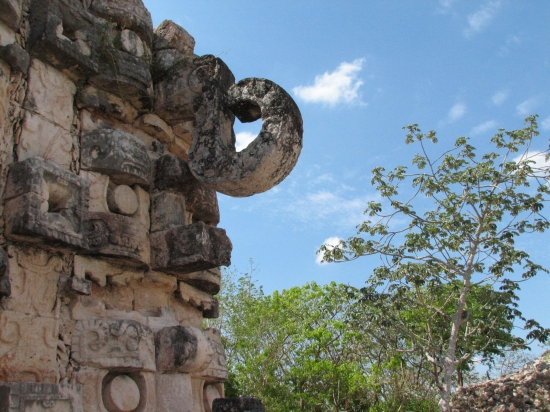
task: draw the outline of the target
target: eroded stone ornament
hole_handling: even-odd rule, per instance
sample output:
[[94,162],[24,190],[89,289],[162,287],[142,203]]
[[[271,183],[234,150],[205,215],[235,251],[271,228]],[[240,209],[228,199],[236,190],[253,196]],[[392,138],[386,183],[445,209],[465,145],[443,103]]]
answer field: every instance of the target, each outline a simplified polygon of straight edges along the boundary
[[6,235],[13,239],[31,242],[46,242],[52,246],[56,245],[88,248],[88,194],[89,182],[63,169],[54,163],[38,157],[32,157],[16,164],[10,170],[6,190],[6,203],[5,207],[6,221]]
[[[189,166],[194,175],[202,182],[219,192],[238,197],[248,196],[268,190],[282,181],[295,166],[302,146],[303,123],[298,107],[290,96],[279,86],[269,80],[252,78],[243,80],[230,87],[226,98],[221,89],[214,87],[211,93],[206,93],[201,96],[201,106],[196,115],[196,126],[189,154]],[[235,152],[233,131],[230,117],[224,105],[243,122],[250,122],[262,118],[262,128],[256,139],[240,152]]]

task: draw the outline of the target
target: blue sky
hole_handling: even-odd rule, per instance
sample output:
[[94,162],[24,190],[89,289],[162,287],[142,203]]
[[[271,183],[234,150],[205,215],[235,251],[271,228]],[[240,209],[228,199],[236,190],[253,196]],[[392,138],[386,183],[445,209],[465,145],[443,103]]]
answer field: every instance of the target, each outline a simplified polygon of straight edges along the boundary
[[[362,286],[370,271],[378,262],[374,259],[362,258],[352,263],[323,265],[317,264],[315,251],[329,238],[353,236],[367,202],[377,196],[370,182],[372,169],[380,164],[387,168],[409,164],[418,148],[405,145],[402,126],[417,122],[424,131],[436,129],[440,142],[434,152],[449,148],[458,136],[469,135],[474,146],[482,150],[499,127],[521,129],[525,115],[538,113],[542,133],[534,148],[546,149],[550,131],[550,2],[494,0],[487,1],[443,0],[394,1],[298,0],[287,1],[213,0],[206,1],[144,0],[152,15],[155,26],[165,19],[171,19],[186,29],[196,40],[195,54],[215,54],[227,63],[238,80],[248,77],[266,77],[286,89],[296,100],[304,120],[304,147],[296,168],[284,182],[270,191],[250,198],[230,198],[219,194],[222,228],[226,229],[234,245],[232,262],[238,271],[247,271],[252,258],[259,270],[255,276],[267,292],[313,281],[324,283],[332,280]],[[544,326],[550,326],[550,316],[544,310],[550,297],[550,276],[542,274],[522,286],[521,307],[525,315],[542,320]],[[524,242],[533,257],[550,267],[548,234]],[[243,125],[236,122],[235,130],[242,145],[259,131],[261,123]]]

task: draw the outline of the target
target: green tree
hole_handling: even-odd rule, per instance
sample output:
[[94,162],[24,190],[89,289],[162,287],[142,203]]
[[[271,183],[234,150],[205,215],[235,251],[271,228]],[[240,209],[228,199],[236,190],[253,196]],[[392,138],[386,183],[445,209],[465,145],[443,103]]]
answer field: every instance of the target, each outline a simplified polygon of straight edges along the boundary
[[417,354],[402,354],[377,344],[363,331],[364,323],[358,324],[361,295],[357,289],[336,283],[320,286],[314,283],[267,295],[252,281],[250,273],[235,281],[234,275],[225,273],[221,299],[221,314],[216,326],[221,328],[227,354],[230,378],[226,386],[228,396],[258,396],[270,411],[369,411],[378,412],[411,410],[436,411],[435,392],[432,388],[428,372],[421,363],[416,362]]
[[[532,153],[530,146],[534,137],[538,135],[536,116],[527,117],[524,129],[509,131],[501,130],[490,140],[496,149],[479,157],[466,136],[459,138],[452,149],[435,158],[427,154],[426,142],[438,142],[434,130],[424,135],[416,124],[407,127],[406,143],[418,143],[422,152],[414,157],[412,173],[405,165],[388,172],[382,167],[374,168],[372,181],[385,203],[370,202],[365,213],[376,220],[368,220],[359,226],[359,235],[342,242],[336,247],[322,246],[320,250],[327,262],[343,262],[366,256],[377,256],[383,262],[368,279],[371,291],[389,295],[385,300],[397,306],[403,297],[414,311],[425,311],[425,316],[442,318],[448,330],[443,342],[441,334],[432,334],[429,327],[421,337],[415,330],[417,324],[401,322],[399,333],[407,336],[404,350],[419,351],[437,368],[441,368],[440,407],[442,411],[450,411],[450,401],[455,375],[476,353],[500,350],[501,330],[508,327],[500,322],[499,306],[486,312],[472,313],[470,297],[477,285],[492,285],[509,307],[504,316],[509,320],[523,319],[528,330],[527,339],[547,340],[549,332],[533,320],[525,320],[515,305],[518,282],[532,277],[545,269],[531,260],[529,254],[516,246],[516,239],[529,233],[544,232],[550,224],[541,213],[549,196],[548,179],[550,172],[548,165],[536,163],[542,158],[548,161],[548,150]],[[449,295],[436,293],[435,299],[419,291],[442,287],[441,292],[448,288]],[[401,197],[400,193],[409,189],[413,190],[410,196]],[[525,345],[519,338],[514,345]],[[516,271],[521,271],[520,277],[514,277]],[[400,227],[399,220],[408,222]]]

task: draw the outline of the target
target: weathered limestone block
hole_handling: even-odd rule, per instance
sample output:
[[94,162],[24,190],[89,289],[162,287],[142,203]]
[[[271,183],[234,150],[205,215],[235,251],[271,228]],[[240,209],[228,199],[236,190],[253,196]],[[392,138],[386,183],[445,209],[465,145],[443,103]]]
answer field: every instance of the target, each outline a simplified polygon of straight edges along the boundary
[[151,195],[151,232],[157,232],[172,229],[179,226],[183,226],[186,224],[185,213],[185,198],[181,194],[166,192],[162,192]]
[[247,397],[243,397],[239,398],[222,398],[214,400],[212,410],[214,412],[265,412],[265,408],[260,400],[255,398]]
[[89,182],[61,168],[54,163],[45,160],[39,157],[33,157],[13,165],[9,172],[5,195],[6,237],[32,242],[46,242],[50,245],[72,246],[83,248],[88,248],[88,194]]
[[202,311],[204,318],[215,318],[219,317],[219,303],[217,299],[209,294],[201,291],[181,281],[178,286],[178,291],[180,299],[184,302]]
[[205,384],[203,388],[204,412],[212,412],[213,400],[224,397],[224,389],[223,384],[217,383],[213,383],[209,384]]
[[58,336],[58,323],[56,319],[31,316],[16,312],[8,311],[0,311],[0,381],[9,382],[25,382],[58,383],[58,365],[56,359]]
[[[156,408],[156,391],[155,374],[148,372],[110,371],[85,367],[77,372],[77,382],[82,386],[83,404],[83,412],[129,412],[133,411],[138,412],[160,412]],[[133,409],[125,409],[134,405],[137,399],[137,406]],[[139,394],[135,391],[137,386]]]
[[[50,2],[44,0],[44,4],[34,0],[31,10],[32,25],[28,43],[28,50],[32,56],[48,63],[60,70],[67,70],[73,79],[81,79],[98,73],[99,69],[97,44],[94,39],[98,39],[102,36],[96,30],[91,22],[85,22],[82,18],[78,23],[81,29],[80,34],[70,35],[64,28],[64,22],[62,17],[53,13],[51,7],[44,10]],[[83,32],[89,40],[83,40]],[[65,4],[60,10],[67,10]],[[58,9],[57,14],[62,14]]]
[[38,156],[55,163],[68,170],[73,160],[73,138],[70,132],[56,124],[49,121],[39,114],[26,110],[19,142],[16,149],[17,157],[20,161],[36,156]]
[[152,46],[153,32],[153,27],[151,15],[143,4],[141,0],[94,0],[91,5],[90,10],[93,13],[109,21],[115,21],[119,27],[131,30],[137,33],[144,42],[150,47]]
[[187,163],[173,155],[168,154],[158,158],[155,164],[155,171],[154,188],[159,191],[170,190],[183,193],[185,197],[185,206],[186,210],[192,213],[195,221],[202,221],[211,225],[218,225],[220,218],[219,207],[216,192],[198,181],[192,174]]
[[138,35],[134,32],[125,28],[121,33],[120,38],[121,46],[123,50],[137,57],[141,57],[145,54],[145,50],[144,45],[142,41]]
[[189,326],[183,326],[179,326],[167,327],[162,329],[156,334],[155,341],[157,369],[162,372],[173,372],[177,371],[186,373],[203,371],[210,364],[214,351],[211,343],[206,334],[200,329]]
[[141,140],[130,134],[119,130],[105,129],[97,129],[82,132],[82,147],[81,151],[82,161],[82,169],[101,173],[109,176],[114,183],[121,185],[130,185],[139,184],[147,188],[149,187],[151,175],[151,163],[147,153],[147,149]]
[[11,44],[4,47],[0,48],[0,58],[7,62],[9,64],[13,71],[22,73],[26,75],[28,71],[30,64],[30,57],[26,50],[25,50],[20,46],[16,44]]
[[121,320],[91,319],[77,322],[73,333],[72,356],[76,361],[83,365],[101,368],[123,368],[127,370],[144,370],[155,371],[154,339],[152,331],[146,326],[132,320]]
[[174,274],[194,272],[229,265],[232,247],[231,242],[227,236],[225,230],[208,226],[201,222],[151,234],[151,264],[154,269]]
[[88,296],[92,294],[92,282],[86,279],[80,278],[74,276],[70,278],[69,285],[70,290],[75,292],[81,295],[85,295]]
[[168,411],[189,412],[193,412],[193,406],[190,401],[193,397],[191,379],[189,374],[157,374],[156,379],[157,411]]
[[220,268],[213,268],[207,270],[195,272],[187,273],[183,273],[177,274],[177,278],[182,281],[196,288],[209,294],[213,295],[217,294],[220,290],[221,278],[221,272]]
[[109,91],[118,96],[129,101],[138,109],[150,109],[153,92],[152,87],[152,79],[149,65],[145,60],[113,47],[104,46],[105,50],[99,60],[99,73],[89,79],[90,83],[101,89]]
[[173,125],[195,119],[195,101],[212,83],[225,92],[234,82],[234,76],[222,60],[210,55],[200,57],[186,59],[169,70],[169,75],[162,78],[155,86],[155,112],[169,124]]
[[223,382],[228,380],[228,370],[225,352],[223,345],[221,342],[221,330],[213,328],[209,328],[204,332],[208,337],[213,350],[213,355],[209,363],[205,369],[200,372],[200,376],[207,382]]
[[[27,95],[24,105],[25,109],[39,114],[51,122],[70,132],[73,119],[73,102],[76,91],[76,86],[70,81],[59,71],[37,59],[32,59],[29,75],[29,81]],[[37,140],[41,137],[37,135]]]
[[2,300],[1,305],[2,309],[28,314],[54,318],[58,317],[59,303],[57,297],[57,291],[58,281],[61,275],[64,263],[60,257],[41,250],[30,250],[26,251],[11,245],[8,250],[10,271],[11,295]]
[[77,103],[77,107],[81,109],[84,108],[92,109],[106,115],[110,118],[113,118],[129,124],[133,123],[138,116],[138,112],[131,104],[117,96],[102,90],[99,90],[95,87],[91,86],[87,86],[76,95]]
[[16,33],[4,23],[0,20],[0,46],[7,46],[7,45],[15,43],[16,40],[15,35]]
[[55,384],[24,382],[19,382],[15,383],[4,383],[0,385],[0,410],[4,412],[48,412],[52,411],[59,412],[82,412],[82,389],[81,385],[60,386]]
[[137,195],[131,187],[126,185],[109,185],[107,193],[107,202],[109,209],[111,212],[127,216],[133,215],[139,209],[139,203]]
[[125,263],[140,269],[148,266],[150,259],[150,248],[149,235],[142,225],[132,217],[113,213],[91,212],[89,216],[89,253],[96,255],[101,255],[108,259]]
[[165,20],[155,29],[154,46],[154,50],[175,49],[184,55],[189,56],[194,55],[195,39],[184,29],[170,20]]
[[108,262],[92,258],[79,255],[74,256],[74,277],[93,280],[98,286],[105,287],[107,284],[107,280],[111,284],[118,286],[125,286],[131,281],[143,278],[143,272],[133,271],[126,267],[115,266]]
[[139,312],[145,316],[153,316],[163,307],[168,307],[170,298],[177,289],[177,280],[172,276],[157,272],[150,271],[146,273],[143,279],[131,282],[130,287],[134,294],[134,310]]
[[137,120],[134,126],[141,128],[147,133],[157,138],[161,143],[170,145],[174,139],[174,134],[172,130],[168,124],[158,116],[154,114],[148,113]]
[[0,297],[7,297],[11,295],[11,287],[9,273],[10,273],[9,268],[9,259],[7,254],[4,249],[0,248]]
[[[248,196],[268,190],[282,181],[290,172],[296,164],[302,145],[303,124],[300,112],[292,98],[281,88],[269,80],[249,78],[241,81],[229,88],[227,102],[220,90],[201,95],[202,103],[196,114],[196,126],[188,159],[189,167],[197,179],[218,192],[237,197]],[[247,148],[240,152],[235,151],[233,134],[226,108],[230,109],[242,122],[250,122],[262,117],[262,129],[259,135]]]
[[3,13],[0,13],[0,20],[16,31],[19,27],[22,15],[22,0],[0,0],[0,9]]

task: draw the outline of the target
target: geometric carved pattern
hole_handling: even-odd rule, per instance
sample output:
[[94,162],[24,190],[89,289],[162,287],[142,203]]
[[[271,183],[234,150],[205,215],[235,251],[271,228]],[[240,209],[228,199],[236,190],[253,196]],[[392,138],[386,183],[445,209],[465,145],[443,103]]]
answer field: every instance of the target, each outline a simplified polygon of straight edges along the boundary
[[154,338],[150,329],[136,321],[128,320],[117,320],[98,319],[79,321],[76,325],[73,337],[72,356],[80,364],[102,368],[122,368],[130,370],[155,370]]
[[40,157],[32,157],[13,165],[10,169],[6,189],[6,235],[14,239],[35,242],[46,242],[50,245],[60,244],[64,246],[88,247],[88,199],[89,183],[84,179]]
[[82,412],[81,395],[81,385],[67,386],[60,386],[55,384],[27,383],[18,383],[4,384],[0,385],[0,410],[3,412],[25,412],[44,411],[49,410],[57,412]]

